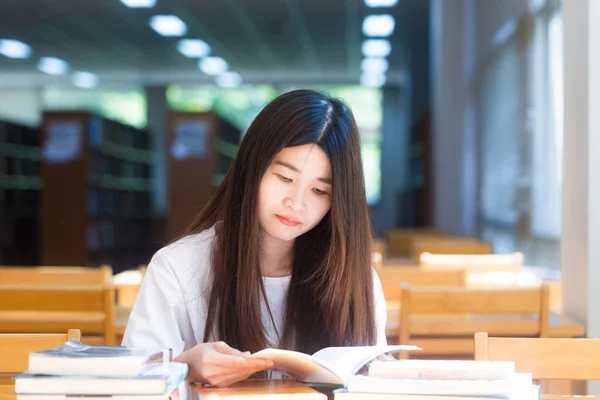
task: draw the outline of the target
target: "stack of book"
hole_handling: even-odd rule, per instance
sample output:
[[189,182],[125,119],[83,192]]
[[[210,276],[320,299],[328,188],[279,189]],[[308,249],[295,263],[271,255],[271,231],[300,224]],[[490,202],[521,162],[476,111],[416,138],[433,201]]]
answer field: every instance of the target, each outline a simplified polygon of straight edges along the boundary
[[100,400],[107,398],[114,400],[166,400],[178,398],[179,393],[177,388],[188,374],[188,364],[170,361],[170,351],[146,349],[134,349],[117,346],[89,346],[76,341],[69,341],[58,347],[29,354],[28,371],[15,377],[15,392],[18,400],[55,400],[85,398]]
[[517,373],[513,362],[445,360],[395,360],[391,361],[375,361],[370,364],[366,373],[349,377],[346,388],[335,391],[335,400],[373,399],[373,400],[487,400],[493,399],[534,400],[539,399],[539,387],[533,384],[531,374]]

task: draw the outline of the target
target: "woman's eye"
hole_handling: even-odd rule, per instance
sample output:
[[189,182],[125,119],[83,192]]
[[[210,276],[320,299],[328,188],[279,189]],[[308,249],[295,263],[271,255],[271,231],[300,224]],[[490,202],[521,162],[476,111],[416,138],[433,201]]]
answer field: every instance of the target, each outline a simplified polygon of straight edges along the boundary
[[281,180],[284,182],[289,182],[293,181],[291,179],[279,174],[276,174],[279,178]]
[[328,193],[328,192],[321,190],[317,188],[313,189],[313,191],[318,195],[327,195]]

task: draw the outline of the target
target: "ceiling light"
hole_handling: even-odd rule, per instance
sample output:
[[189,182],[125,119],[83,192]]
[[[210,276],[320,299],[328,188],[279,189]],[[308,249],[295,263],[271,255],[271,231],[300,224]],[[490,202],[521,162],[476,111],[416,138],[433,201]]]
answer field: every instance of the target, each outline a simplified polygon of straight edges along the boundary
[[216,82],[219,86],[224,87],[238,87],[241,85],[242,79],[240,75],[238,73],[234,72],[226,72],[216,77]]
[[96,87],[98,84],[98,78],[95,74],[88,72],[75,72],[73,76],[72,82],[74,86],[87,89]]
[[379,7],[390,7],[395,6],[398,2],[398,0],[365,0],[365,5],[368,7],[374,8]]
[[387,59],[383,58],[366,58],[362,60],[361,67],[363,72],[370,73],[377,73],[381,74],[386,72],[388,70],[389,66]]
[[15,59],[24,59],[29,58],[31,54],[31,50],[30,46],[24,43],[17,40],[5,39],[0,41],[0,53],[7,57]]
[[228,70],[228,65],[226,61],[220,57],[207,57],[199,60],[198,66],[205,74],[210,75],[218,75],[223,73]]
[[151,8],[155,6],[156,4],[156,0],[121,0],[122,3],[126,6],[130,8]]
[[362,27],[364,35],[368,37],[386,37],[390,36],[393,32],[395,27],[395,20],[393,16],[385,14],[386,15],[370,15],[365,17]]
[[163,36],[183,36],[187,31],[187,26],[181,19],[176,16],[172,15],[156,15],[151,18],[150,22],[150,26],[159,34]]
[[38,69],[42,72],[52,75],[60,75],[65,74],[68,70],[69,66],[67,62],[61,59],[52,57],[41,57],[38,64]]
[[383,86],[386,82],[386,78],[385,75],[381,74],[363,73],[360,80],[361,84],[361,85],[366,86],[375,87],[379,87]]
[[207,56],[210,54],[211,48],[207,43],[202,40],[198,39],[183,39],[179,41],[178,48],[179,50],[184,56],[192,58],[199,58]]
[[362,52],[365,57],[387,57],[391,52],[391,45],[389,41],[385,39],[370,39],[364,41],[362,47]]

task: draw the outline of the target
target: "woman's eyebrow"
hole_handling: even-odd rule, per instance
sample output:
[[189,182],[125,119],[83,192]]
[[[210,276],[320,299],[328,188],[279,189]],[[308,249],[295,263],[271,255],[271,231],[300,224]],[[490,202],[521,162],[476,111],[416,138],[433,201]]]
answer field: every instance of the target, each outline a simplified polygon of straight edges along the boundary
[[[275,159],[274,163],[281,166],[285,167],[297,173],[301,172],[298,168],[291,164],[284,161],[276,160]],[[317,180],[330,185],[332,184],[332,179],[330,178],[318,177]]]

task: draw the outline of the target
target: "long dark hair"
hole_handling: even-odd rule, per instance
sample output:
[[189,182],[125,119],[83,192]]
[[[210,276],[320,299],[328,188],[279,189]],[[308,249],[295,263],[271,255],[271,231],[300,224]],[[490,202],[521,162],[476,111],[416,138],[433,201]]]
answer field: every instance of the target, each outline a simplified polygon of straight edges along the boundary
[[317,226],[296,239],[293,251],[292,275],[285,305],[285,320],[278,347],[298,350],[310,354],[326,346],[370,345],[375,343],[375,327],[372,271],[370,265],[371,230],[365,191],[358,130],[350,108],[339,100],[323,93],[309,90],[295,90],[277,97],[261,111],[249,128],[240,146],[237,156],[217,191],[185,234],[195,234],[215,226],[212,262],[213,283],[210,294],[204,342],[215,337],[240,350],[255,352],[268,345],[264,326],[261,321],[261,298],[266,300],[259,259],[260,249],[260,229],[257,210],[259,183],[275,156],[284,148],[309,144],[319,145],[330,159],[332,174],[332,188],[331,209]]

